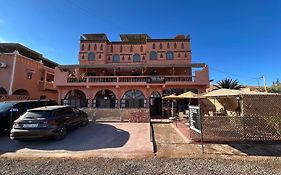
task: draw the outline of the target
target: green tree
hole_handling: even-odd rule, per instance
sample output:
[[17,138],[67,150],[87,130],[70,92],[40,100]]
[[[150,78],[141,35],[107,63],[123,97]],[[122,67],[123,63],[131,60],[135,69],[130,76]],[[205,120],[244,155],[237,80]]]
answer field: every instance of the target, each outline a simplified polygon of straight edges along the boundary
[[241,86],[237,80],[233,80],[229,78],[225,78],[224,80],[221,80],[217,82],[217,85],[213,85],[216,87],[220,89],[224,88],[229,89],[239,89],[243,87],[242,84]]
[[268,91],[272,93],[281,93],[281,83],[278,78],[276,81],[273,81],[272,86],[269,87]]

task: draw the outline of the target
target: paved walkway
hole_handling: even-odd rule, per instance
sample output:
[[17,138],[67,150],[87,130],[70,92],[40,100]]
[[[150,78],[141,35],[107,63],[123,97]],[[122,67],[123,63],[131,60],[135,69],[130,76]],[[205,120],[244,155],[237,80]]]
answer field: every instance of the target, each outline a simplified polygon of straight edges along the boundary
[[136,157],[144,157],[153,155],[153,145],[150,138],[150,123],[91,123],[87,126],[78,128],[68,134],[64,140],[58,141],[51,140],[25,141],[26,142],[10,140],[8,136],[0,136],[0,150],[1,156],[5,156],[38,157],[105,157],[121,157],[125,158]]

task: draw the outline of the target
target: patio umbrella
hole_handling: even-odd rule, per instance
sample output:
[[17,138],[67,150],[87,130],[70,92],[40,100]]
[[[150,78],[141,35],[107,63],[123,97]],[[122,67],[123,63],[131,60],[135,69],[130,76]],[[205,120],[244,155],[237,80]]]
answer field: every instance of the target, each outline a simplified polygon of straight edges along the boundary
[[171,114],[173,118],[173,100],[180,99],[182,99],[177,96],[173,94],[170,95],[162,97],[162,99],[172,100],[172,106],[171,104],[172,108]]
[[196,94],[190,91],[186,92],[177,96],[179,98],[183,98],[181,99],[186,98],[197,98],[195,99],[200,98],[205,98],[203,96]]

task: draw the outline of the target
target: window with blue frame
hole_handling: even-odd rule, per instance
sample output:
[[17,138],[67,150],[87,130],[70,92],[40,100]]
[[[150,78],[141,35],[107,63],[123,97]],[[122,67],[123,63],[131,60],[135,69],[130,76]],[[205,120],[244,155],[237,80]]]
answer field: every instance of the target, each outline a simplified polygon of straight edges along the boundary
[[172,51],[168,51],[166,54],[166,59],[169,60],[173,60],[174,58],[174,53]]
[[96,54],[94,52],[90,52],[88,55],[88,60],[90,61],[94,61],[96,58]]
[[141,60],[141,58],[139,54],[134,54],[133,57],[133,62],[140,62]]
[[149,55],[151,61],[152,60],[157,60],[157,53],[155,51],[151,51]]
[[114,54],[116,55],[113,55],[112,60],[114,62],[120,62],[120,56],[118,54]]

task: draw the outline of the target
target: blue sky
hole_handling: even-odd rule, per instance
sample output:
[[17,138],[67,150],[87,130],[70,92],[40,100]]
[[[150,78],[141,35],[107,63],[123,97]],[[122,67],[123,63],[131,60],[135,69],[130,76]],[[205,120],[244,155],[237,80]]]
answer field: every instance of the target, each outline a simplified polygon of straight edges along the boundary
[[226,78],[236,79],[243,84],[257,85],[257,78],[261,75],[265,75],[268,84],[271,85],[272,81],[281,78],[280,64],[281,50],[281,1],[277,0],[175,0],[153,0],[82,0],[50,0],[46,1],[30,0],[16,0],[10,1],[0,0],[0,42],[19,42],[41,53],[46,57],[62,64],[78,64],[79,36],[84,33],[106,33],[110,40],[119,40],[119,33],[147,33],[153,38],[171,38],[178,34],[191,34],[192,62],[206,62],[210,68],[210,78],[216,81]]

